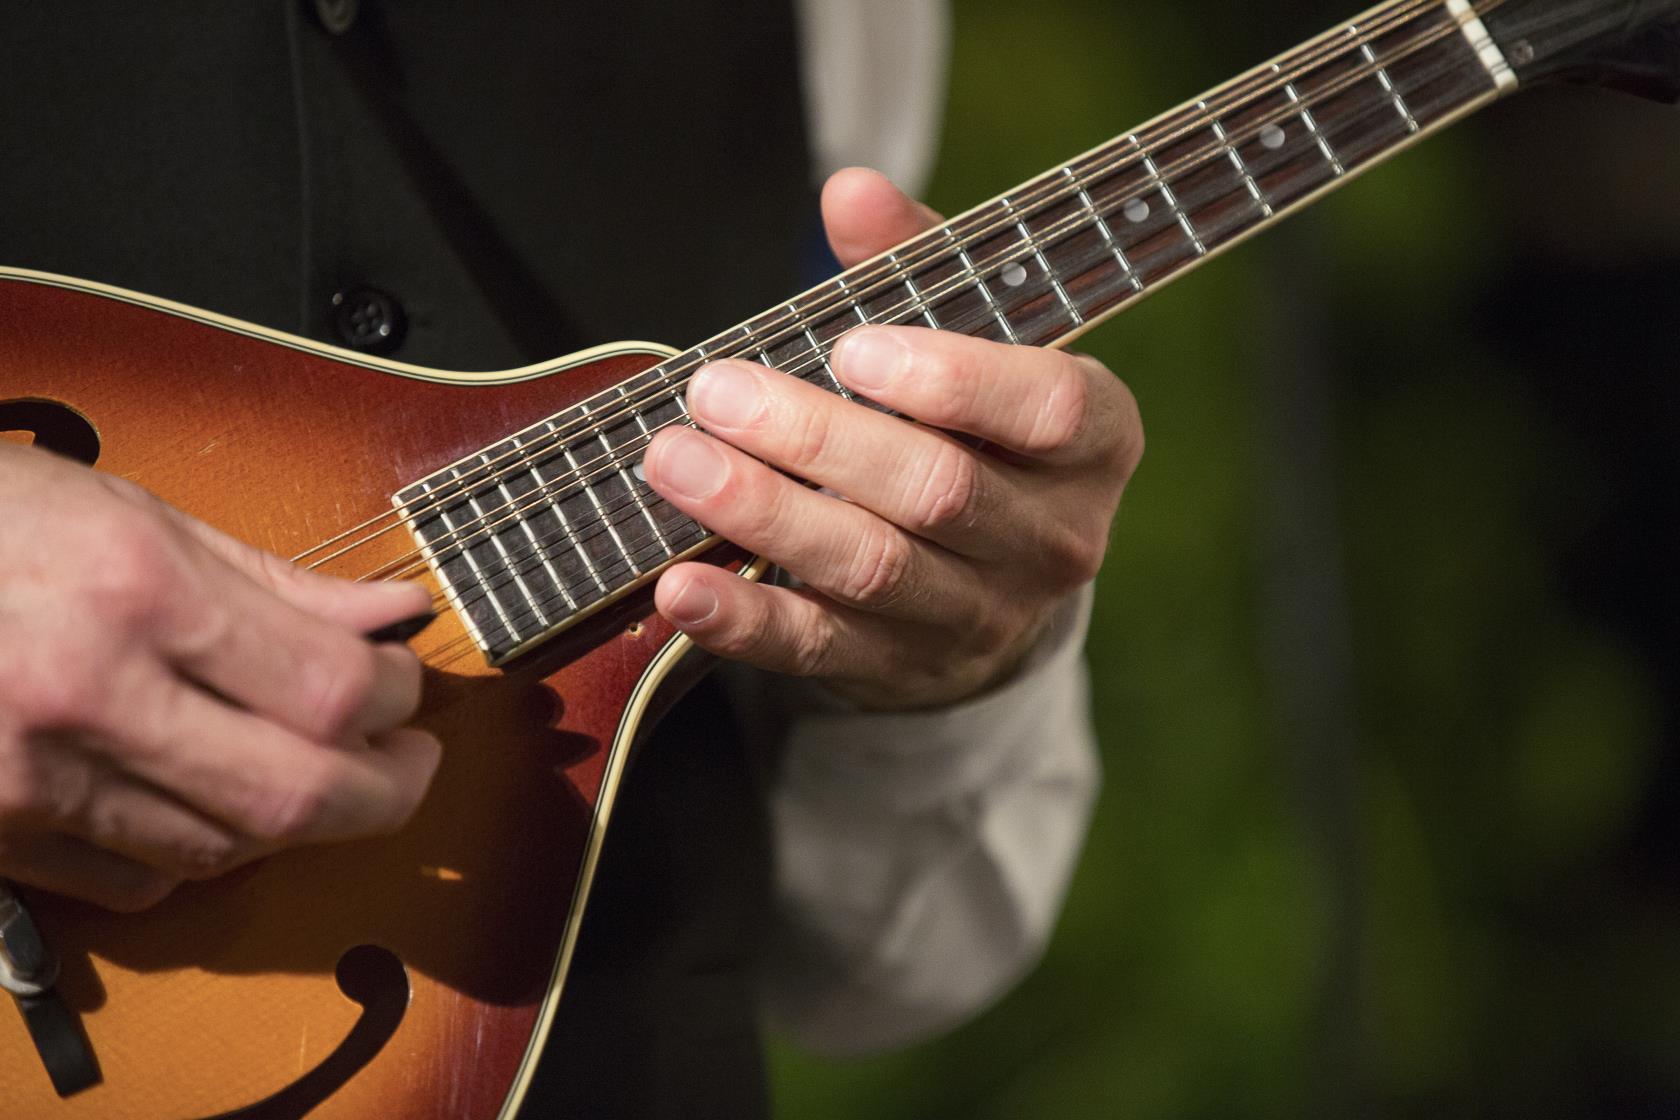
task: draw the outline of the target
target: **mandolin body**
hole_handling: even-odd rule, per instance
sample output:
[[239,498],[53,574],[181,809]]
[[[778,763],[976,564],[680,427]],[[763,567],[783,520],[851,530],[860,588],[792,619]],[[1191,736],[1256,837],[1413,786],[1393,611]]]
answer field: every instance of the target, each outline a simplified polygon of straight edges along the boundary
[[[616,787],[639,723],[682,686],[673,673],[688,644],[654,612],[646,589],[597,613],[527,657],[493,670],[448,611],[412,643],[428,667],[421,722],[445,742],[443,765],[417,816],[395,836],[279,854],[217,881],[187,884],[151,912],[119,916],[33,890],[26,899],[63,967],[58,992],[80,1019],[102,1071],[102,1083],[64,1100],[56,1096],[20,1017],[0,1006],[0,1080],[8,1119],[188,1120],[229,1115],[269,1118],[492,1118],[514,1114],[558,997]],[[390,509],[397,490],[670,355],[663,347],[629,343],[502,374],[454,374],[381,361],[98,285],[0,268],[0,428],[82,458],[104,471],[136,481],[169,503],[269,552],[291,557]],[[322,569],[353,578],[408,553],[416,543],[403,526]],[[702,558],[754,573],[745,556],[724,546]]]

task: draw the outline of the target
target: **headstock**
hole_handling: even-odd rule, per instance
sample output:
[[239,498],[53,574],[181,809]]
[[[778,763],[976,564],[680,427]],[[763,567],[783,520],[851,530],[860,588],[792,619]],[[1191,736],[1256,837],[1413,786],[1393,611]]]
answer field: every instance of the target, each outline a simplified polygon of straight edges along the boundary
[[1489,5],[1484,0],[1482,20],[1523,84],[1557,79],[1609,86],[1655,100],[1680,103],[1680,0],[1507,0]]

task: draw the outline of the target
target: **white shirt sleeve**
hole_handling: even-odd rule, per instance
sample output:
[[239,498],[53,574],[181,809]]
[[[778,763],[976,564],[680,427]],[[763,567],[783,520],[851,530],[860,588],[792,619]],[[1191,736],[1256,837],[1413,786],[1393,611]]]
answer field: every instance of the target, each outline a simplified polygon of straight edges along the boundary
[[[991,1003],[1036,962],[1052,930],[1085,833],[1099,778],[1082,646],[1092,598],[1089,589],[1067,601],[1011,680],[981,697],[931,713],[860,713],[813,684],[725,665],[720,671],[751,736],[770,743],[779,763],[769,789],[775,842],[776,900],[763,998],[772,1023],[795,1042],[828,1053],[857,1053],[903,1045],[948,1027]],[[944,0],[799,0],[807,106],[816,178],[848,165],[875,166],[913,195],[924,187],[932,164],[945,84],[949,15]]]
[[907,1044],[954,1025],[992,1003],[1038,960],[1053,928],[1087,827],[1098,783],[1098,761],[1089,712],[1089,684],[1082,649],[1090,605],[1089,589],[1061,608],[1027,660],[1008,683],[976,699],[931,713],[859,713],[810,683],[730,669],[735,703],[782,728],[780,761],[771,786],[777,896],[763,996],[772,1025],[800,1045],[830,1054],[862,1053]]

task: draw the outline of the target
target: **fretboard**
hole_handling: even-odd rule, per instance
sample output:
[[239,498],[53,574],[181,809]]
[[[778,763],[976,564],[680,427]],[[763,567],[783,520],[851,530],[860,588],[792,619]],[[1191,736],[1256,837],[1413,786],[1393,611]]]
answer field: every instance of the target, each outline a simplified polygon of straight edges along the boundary
[[665,567],[716,542],[709,532],[656,495],[641,478],[640,458],[654,431],[689,420],[681,393],[698,366],[724,356],[762,362],[854,400],[829,367],[830,348],[860,324],[917,324],[1020,345],[1059,345],[1416,140],[1516,87],[1514,76],[1466,0],[1396,0],[1020,187],[587,400],[405,489],[395,498],[450,598],[488,659],[498,665],[648,581]]

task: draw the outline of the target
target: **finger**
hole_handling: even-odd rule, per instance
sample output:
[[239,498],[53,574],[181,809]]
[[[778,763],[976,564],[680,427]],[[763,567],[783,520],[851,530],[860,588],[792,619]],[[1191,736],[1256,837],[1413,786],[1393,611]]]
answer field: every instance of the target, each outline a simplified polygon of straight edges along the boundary
[[416,729],[401,729],[372,737],[365,746],[345,747],[312,742],[276,724],[237,709],[178,681],[152,681],[142,694],[157,698],[121,729],[103,729],[103,735],[124,734],[124,752],[112,760],[137,777],[165,789],[196,810],[247,837],[280,847],[394,832],[412,815],[437,768],[441,749],[435,737]]
[[1054,350],[1019,346],[918,327],[861,327],[845,335],[835,346],[834,371],[843,382],[885,405],[936,427],[968,433],[1032,459],[1062,463],[1090,461],[1123,454],[1127,443],[1142,440],[1135,407],[1126,388],[1095,360]]
[[848,168],[831,175],[822,191],[821,208],[831,248],[843,266],[849,267],[890,249],[916,235],[941,224],[943,219],[934,211],[906,195],[881,173],[865,168]]
[[755,457],[843,495],[911,533],[971,557],[993,560],[1006,553],[1017,534],[998,531],[1005,526],[1019,526],[1022,519],[1009,469],[994,458],[979,455],[945,435],[851,403],[798,379],[746,362],[718,362],[697,373],[686,396],[689,410],[705,427]]
[[419,582],[408,580],[370,580],[362,582],[339,579],[312,571],[267,552],[255,549],[197,520],[181,515],[196,539],[258,585],[304,611],[354,633],[366,633],[431,613],[433,599],[429,590]]
[[153,869],[173,879],[205,879],[223,874],[264,853],[263,847],[202,815],[153,785],[127,777],[106,764],[88,792],[85,803],[65,824],[69,833],[99,848]]
[[411,650],[396,644],[373,644],[349,630],[329,623],[289,603],[227,566],[207,566],[198,576],[211,593],[185,601],[178,597],[158,636],[159,652],[185,675],[258,714],[277,720],[308,738],[322,741],[385,730],[406,721],[419,706],[421,667]]
[[23,884],[78,899],[117,912],[136,912],[160,903],[180,881],[125,857],[100,849],[78,838],[56,833],[40,833],[0,840],[0,875]]
[[408,580],[370,580],[362,582],[340,579],[307,569],[247,544],[159,500],[138,487],[128,486],[119,492],[159,512],[194,541],[257,584],[301,610],[355,633],[365,633],[427,614],[431,609],[431,594],[423,584]]
[[[701,647],[717,655],[774,672],[798,676],[842,677],[854,674],[861,658],[868,652],[858,633],[859,615],[795,591],[749,581],[710,565],[690,563],[676,565],[661,576],[655,591],[655,603],[660,612]],[[878,666],[878,645],[871,656]]]
[[825,595],[850,606],[905,618],[934,618],[963,611],[974,598],[977,578],[965,562],[947,552],[919,541],[862,507],[811,490],[710,436],[678,425],[661,432],[650,445],[645,461],[648,483],[685,513],[741,547],[761,553]]

